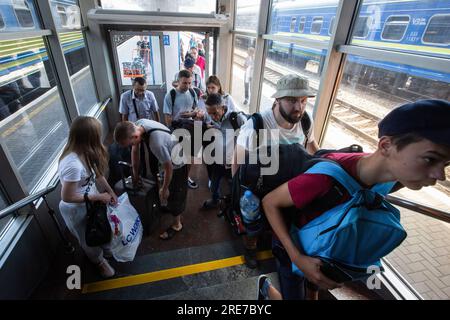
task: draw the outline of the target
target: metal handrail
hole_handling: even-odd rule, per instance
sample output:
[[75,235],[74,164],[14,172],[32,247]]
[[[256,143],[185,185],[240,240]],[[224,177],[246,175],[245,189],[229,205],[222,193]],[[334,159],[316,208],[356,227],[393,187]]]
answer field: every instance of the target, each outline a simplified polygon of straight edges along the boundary
[[410,201],[403,198],[398,197],[389,195],[385,198],[391,203],[399,206],[416,212],[445,222],[450,223],[450,213],[433,208],[423,205],[419,203]]
[[0,219],[4,218],[14,213],[24,207],[31,204],[33,202],[53,191],[56,189],[59,183],[58,179],[54,184],[38,192],[28,196],[20,200],[0,211]]

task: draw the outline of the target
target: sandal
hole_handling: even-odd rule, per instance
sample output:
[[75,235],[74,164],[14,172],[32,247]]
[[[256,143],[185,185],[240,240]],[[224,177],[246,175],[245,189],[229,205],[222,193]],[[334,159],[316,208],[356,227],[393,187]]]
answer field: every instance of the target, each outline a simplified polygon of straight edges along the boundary
[[182,231],[183,230],[183,226],[181,229],[177,230],[172,227],[174,226],[169,226],[165,231],[165,232],[167,235],[167,237],[164,237],[162,236],[164,233],[159,236],[160,239],[164,240],[168,240],[174,237],[175,234]]

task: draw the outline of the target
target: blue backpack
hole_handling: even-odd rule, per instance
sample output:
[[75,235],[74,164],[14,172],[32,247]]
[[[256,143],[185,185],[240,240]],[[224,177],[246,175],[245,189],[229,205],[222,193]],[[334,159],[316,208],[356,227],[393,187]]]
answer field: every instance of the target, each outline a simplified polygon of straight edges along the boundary
[[[377,266],[381,268],[381,259],[401,244],[407,235],[400,222],[400,211],[388,202],[384,198],[391,190],[395,182],[377,184],[370,189],[364,189],[338,164],[331,161],[324,161],[316,164],[304,172],[311,174],[324,174],[333,178],[346,189],[351,196],[351,199],[327,211],[301,228],[291,227],[291,236],[295,243],[302,253],[319,258],[350,270],[366,273],[368,266]],[[292,263],[292,271],[299,275],[304,274]]]

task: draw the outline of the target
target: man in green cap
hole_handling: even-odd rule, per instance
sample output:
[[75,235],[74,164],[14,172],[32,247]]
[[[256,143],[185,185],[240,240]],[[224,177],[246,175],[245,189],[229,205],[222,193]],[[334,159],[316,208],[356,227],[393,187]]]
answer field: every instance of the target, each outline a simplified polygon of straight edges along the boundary
[[[295,74],[288,74],[279,79],[276,86],[276,92],[271,96],[275,99],[272,108],[265,110],[260,113],[264,124],[264,129],[268,130],[266,139],[261,139],[259,146],[281,144],[292,144],[296,143],[303,144],[309,153],[314,154],[319,148],[317,143],[314,138],[312,122],[309,128],[302,128],[302,117],[307,117],[306,110],[307,101],[308,97],[314,97],[315,93],[310,89],[308,79]],[[246,152],[254,150],[256,146],[253,145],[255,132],[253,124],[253,120],[250,119],[241,127],[237,142],[233,159],[232,170],[233,175],[237,172],[239,165],[245,157]],[[253,237],[244,236],[244,241],[246,249],[245,257],[247,266],[254,269],[257,265],[256,252],[257,238]]]

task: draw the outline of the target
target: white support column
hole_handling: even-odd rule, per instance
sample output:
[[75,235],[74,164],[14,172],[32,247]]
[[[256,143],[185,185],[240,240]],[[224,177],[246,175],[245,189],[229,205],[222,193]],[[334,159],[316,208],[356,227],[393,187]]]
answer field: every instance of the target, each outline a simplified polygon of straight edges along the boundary
[[57,79],[59,92],[64,103],[67,108],[69,119],[69,123],[79,115],[75,96],[70,78],[70,76],[65,59],[64,54],[57,32],[56,24],[52,14],[50,1],[38,1],[38,6],[44,27],[52,32],[52,34],[46,37],[49,48],[48,53],[53,59],[55,70],[55,78]]
[[228,23],[222,26],[219,30],[216,52],[216,67],[217,75],[221,81],[223,88],[226,92],[230,92],[232,83],[233,53],[234,40],[231,31],[233,29],[235,8],[235,0],[218,0],[219,9],[225,9],[225,12],[230,14],[229,18]]
[[267,32],[268,20],[270,15],[271,9],[272,0],[261,0],[260,5],[257,33],[255,48],[254,63],[254,69],[250,91],[250,99],[249,110],[250,114],[259,111],[259,104],[262,86],[264,78],[264,71],[266,55],[265,50],[265,41],[262,36]]
[[96,1],[94,0],[79,0],[80,9],[84,25],[88,27],[88,28],[85,34],[87,46],[91,60],[91,67],[93,74],[94,82],[97,89],[99,101],[104,101],[111,97],[111,106],[106,108],[106,113],[108,120],[108,124],[110,128],[114,128],[116,123],[120,120],[118,111],[119,105],[119,93],[117,92],[113,73],[113,62],[110,58],[107,42],[110,38],[103,28],[96,21],[88,20],[88,11],[97,8]]
[[338,46],[343,45],[350,41],[352,21],[356,18],[358,6],[358,0],[341,0],[337,9],[333,31],[328,48],[320,83],[313,116],[314,120],[314,133],[316,140],[320,145],[323,141],[328,123],[328,119],[335,99],[343,71],[345,59],[345,54],[337,51]]

